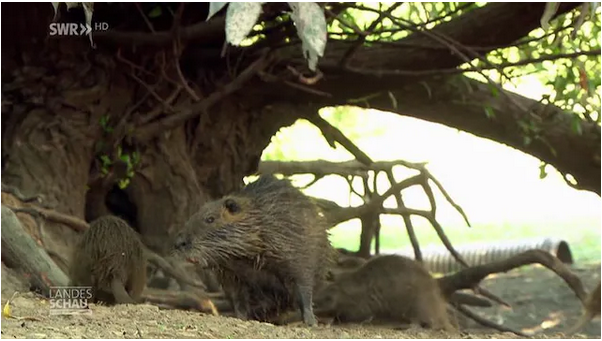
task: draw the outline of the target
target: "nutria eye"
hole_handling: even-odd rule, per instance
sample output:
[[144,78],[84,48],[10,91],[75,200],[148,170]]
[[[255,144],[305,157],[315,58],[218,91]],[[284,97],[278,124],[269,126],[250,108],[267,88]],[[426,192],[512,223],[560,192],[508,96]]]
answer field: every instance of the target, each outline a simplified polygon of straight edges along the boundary
[[213,223],[214,222],[214,218],[212,217],[207,217],[206,219],[205,217],[205,222],[209,224]]

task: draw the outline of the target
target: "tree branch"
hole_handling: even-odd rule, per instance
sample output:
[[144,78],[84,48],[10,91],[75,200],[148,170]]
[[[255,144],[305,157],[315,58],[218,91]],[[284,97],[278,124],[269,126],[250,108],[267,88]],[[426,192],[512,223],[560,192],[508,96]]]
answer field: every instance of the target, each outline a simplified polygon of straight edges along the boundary
[[372,159],[366,154],[358,147],[338,129],[325,120],[316,113],[306,118],[318,128],[329,143],[333,149],[335,148],[334,141],[338,142],[353,155],[355,156],[357,160],[363,164],[368,166],[373,163]]
[[269,64],[270,60],[266,51],[263,55],[245,69],[237,78],[227,85],[220,91],[216,91],[201,101],[184,109],[177,111],[163,119],[159,121],[150,123],[135,130],[134,137],[137,141],[145,141],[164,131],[173,129],[181,125],[186,121],[203,113],[211,107],[229,95],[239,90],[252,78],[260,71],[264,69]]

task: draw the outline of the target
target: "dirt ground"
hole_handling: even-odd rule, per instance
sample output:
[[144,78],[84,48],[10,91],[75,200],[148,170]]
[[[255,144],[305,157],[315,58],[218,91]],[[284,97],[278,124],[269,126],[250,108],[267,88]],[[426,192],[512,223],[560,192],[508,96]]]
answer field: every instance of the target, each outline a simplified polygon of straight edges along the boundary
[[[434,338],[515,338],[514,334],[496,332],[473,325],[467,330],[454,334],[424,330],[418,327],[402,330],[364,325],[342,326],[320,326],[312,328],[297,325],[284,327],[249,321],[241,321],[233,318],[205,315],[193,312],[162,310],[150,305],[104,307],[92,306],[93,314],[72,316],[50,316],[48,302],[30,293],[22,293],[13,298],[12,315],[18,317],[35,317],[40,321],[21,320],[2,318],[1,333],[2,338]],[[473,309],[483,316],[527,333],[535,333],[536,338],[564,338],[560,332],[572,324],[579,317],[581,306],[574,295],[561,279],[543,268],[530,267],[526,269],[516,270],[506,274],[488,278],[484,282],[484,287],[508,301],[514,309],[500,307]],[[600,263],[574,267],[575,271],[584,282],[589,291],[600,278]],[[589,323],[578,338],[600,338],[600,320]],[[2,278],[2,306],[10,298],[14,289]]]

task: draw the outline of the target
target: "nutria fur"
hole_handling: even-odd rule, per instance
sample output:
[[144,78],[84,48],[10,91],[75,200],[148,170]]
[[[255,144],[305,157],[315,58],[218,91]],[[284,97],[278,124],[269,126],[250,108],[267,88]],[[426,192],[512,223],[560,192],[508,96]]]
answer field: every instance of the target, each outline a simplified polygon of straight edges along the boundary
[[327,276],[327,281],[333,281],[337,278],[343,273],[353,271],[362,266],[368,261],[363,258],[355,256],[344,254],[338,251],[338,258],[336,262],[329,270]]
[[284,310],[299,309],[306,324],[311,326],[316,324],[312,306],[314,288],[324,279],[334,255],[334,250],[330,245],[324,217],[320,215],[313,201],[286,180],[279,180],[272,176],[260,176],[258,180],[245,186],[242,190],[206,204],[188,220],[183,230],[176,238],[174,254],[205,267],[213,268],[233,306],[237,317],[243,319],[268,320]]
[[334,282],[318,292],[315,301],[317,311],[334,317],[341,322],[363,322],[369,320],[376,322],[415,323],[437,329],[454,330],[446,311],[447,307],[437,282],[422,265],[408,258],[396,255],[385,255],[372,258],[364,265],[355,271],[343,273]]
[[110,304],[117,303],[138,303],[146,282],[146,260],[142,244],[136,232],[121,218],[106,215],[91,222],[89,229],[85,231],[81,239],[75,247],[69,273],[72,286],[92,286],[94,291],[94,300]]
[[600,316],[601,310],[601,283],[599,282],[595,289],[589,294],[584,304],[584,310],[582,315],[572,328],[570,328],[565,334],[568,336],[573,334],[579,331],[589,322],[594,318]]

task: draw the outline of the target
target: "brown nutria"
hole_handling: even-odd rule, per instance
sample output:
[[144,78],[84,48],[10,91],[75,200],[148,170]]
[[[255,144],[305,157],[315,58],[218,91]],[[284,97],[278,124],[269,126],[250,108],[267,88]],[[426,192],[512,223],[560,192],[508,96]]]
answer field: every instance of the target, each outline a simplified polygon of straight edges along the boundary
[[368,261],[365,259],[360,257],[349,255],[344,254],[339,252],[337,261],[332,266],[329,270],[327,276],[327,281],[333,281],[343,273],[355,270],[365,264]]
[[110,304],[117,303],[135,303],[139,302],[141,294],[145,287],[147,266],[143,246],[136,232],[123,219],[113,216],[107,215],[98,218],[92,222],[74,249],[69,272],[72,286],[91,286],[94,291],[94,300]]
[[328,285],[317,293],[315,298],[316,308],[320,315],[324,314],[333,316],[337,320],[341,322],[361,322],[369,320],[376,322],[415,323],[437,329],[454,330],[446,311],[447,307],[437,282],[421,264],[408,258],[396,255],[383,255],[372,258],[364,265],[355,271],[343,273],[338,277],[334,283]]
[[237,192],[207,203],[188,220],[184,228],[176,238],[174,254],[200,266],[214,268],[238,318],[264,320],[286,309],[299,309],[306,324],[312,326],[316,324],[312,306],[314,288],[324,279],[335,251],[330,245],[325,220],[312,200],[286,180],[279,180],[272,176],[263,175]]
[[572,327],[565,333],[567,336],[575,333],[579,331],[589,322],[594,318],[600,316],[601,310],[601,282],[599,282],[595,289],[589,294],[584,303],[584,310],[582,315],[573,327]]

